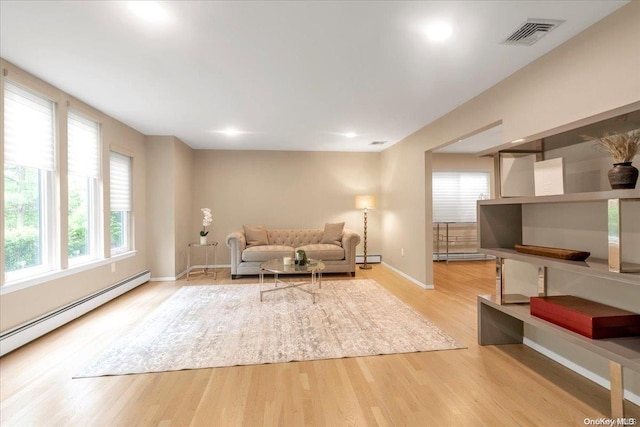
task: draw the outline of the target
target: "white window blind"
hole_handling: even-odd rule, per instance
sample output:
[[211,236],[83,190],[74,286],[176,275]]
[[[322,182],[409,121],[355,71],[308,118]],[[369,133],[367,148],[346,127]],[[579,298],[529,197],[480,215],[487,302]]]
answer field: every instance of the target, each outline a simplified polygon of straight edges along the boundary
[[68,173],[72,175],[94,178],[100,178],[100,131],[99,124],[93,121],[89,120],[74,112],[69,112],[68,119]]
[[5,163],[44,170],[55,171],[55,138],[54,115],[54,102],[50,100],[23,89],[10,82],[6,81],[4,87],[4,157]]
[[131,158],[122,154],[111,152],[110,159],[110,195],[111,199],[110,206],[111,211],[132,211],[131,200]]
[[488,172],[446,171],[434,171],[432,180],[433,192],[433,222],[476,222],[476,201],[484,197],[488,197],[490,193],[490,177]]

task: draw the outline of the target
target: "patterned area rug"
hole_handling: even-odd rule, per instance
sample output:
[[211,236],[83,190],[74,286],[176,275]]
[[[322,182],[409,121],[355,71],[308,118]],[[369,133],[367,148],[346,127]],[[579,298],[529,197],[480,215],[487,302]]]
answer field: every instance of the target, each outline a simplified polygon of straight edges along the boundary
[[261,303],[259,297],[259,285],[207,285],[183,287],[147,317],[142,323],[116,343],[78,374],[75,378],[257,364],[287,362],[464,348],[454,339],[372,280],[330,281],[324,280],[316,298],[316,304],[312,304],[312,296],[295,289],[266,293]]

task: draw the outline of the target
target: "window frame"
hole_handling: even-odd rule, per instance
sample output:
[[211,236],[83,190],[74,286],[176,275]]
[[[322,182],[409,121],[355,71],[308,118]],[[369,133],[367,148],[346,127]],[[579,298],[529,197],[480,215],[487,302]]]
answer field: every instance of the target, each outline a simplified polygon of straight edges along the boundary
[[[485,194],[488,199],[492,192],[491,171],[483,169],[470,169],[466,170],[452,169],[434,169],[432,172],[432,219],[435,224],[435,222],[470,223],[477,223],[477,211],[475,208],[475,201],[480,200],[482,195]],[[456,175],[457,182],[458,184],[464,175],[483,175],[483,178],[486,177],[486,193],[480,193],[477,199],[474,199],[474,207],[471,209],[474,219],[464,217],[463,219],[464,214],[456,218],[442,218],[437,215],[436,209],[436,204],[437,200],[434,188],[436,184],[436,175],[445,174]],[[471,197],[467,201],[471,202]],[[462,188],[458,185],[458,189]],[[447,208],[439,208],[443,210]]]
[[[67,114],[67,162],[69,162],[69,153],[70,149],[69,138],[69,129],[72,116],[76,116],[81,119],[91,122],[96,125],[97,131],[97,159],[98,176],[94,177],[71,174],[68,167],[67,175],[67,217],[70,214],[69,199],[71,195],[70,188],[70,183],[71,177],[86,179],[87,202],[88,208],[87,218],[88,222],[88,227],[87,234],[89,246],[89,253],[78,256],[72,256],[69,253],[69,237],[67,240],[67,245],[65,253],[67,257],[68,266],[73,267],[95,261],[104,258],[104,232],[103,223],[101,219],[103,215],[103,203],[100,190],[102,181],[101,175],[102,165],[102,124],[97,120],[75,109],[68,109]],[[71,229],[68,221],[66,231],[68,238]]]
[[[110,204],[113,205],[113,190],[112,186],[113,182],[113,169],[111,166],[112,156],[127,158],[128,174],[128,188],[129,210],[113,210],[111,205],[109,209],[109,246],[111,257],[119,256],[131,252],[135,251],[133,235],[133,165],[134,157],[128,153],[111,147],[109,152],[110,166]],[[112,236],[111,232],[112,216],[115,212],[121,213],[122,224],[122,228],[121,232],[122,236],[123,244],[117,247],[112,247]]]
[[6,139],[6,118],[7,110],[5,100],[9,85],[47,102],[51,108],[51,131],[53,151],[53,164],[51,170],[11,163],[10,164],[38,171],[38,193],[39,217],[38,226],[40,243],[40,264],[25,268],[6,272],[6,221],[4,217],[7,211],[5,202],[6,198],[5,172],[7,164],[6,158],[3,154],[3,182],[2,186],[3,210],[3,237],[4,243],[1,249],[3,254],[2,259],[2,287],[14,285],[28,279],[49,274],[59,269],[59,249],[55,244],[58,231],[59,216],[55,208],[55,202],[58,189],[56,183],[58,174],[59,130],[59,101],[39,91],[17,81],[5,79],[2,86],[3,119],[3,149],[5,149]]

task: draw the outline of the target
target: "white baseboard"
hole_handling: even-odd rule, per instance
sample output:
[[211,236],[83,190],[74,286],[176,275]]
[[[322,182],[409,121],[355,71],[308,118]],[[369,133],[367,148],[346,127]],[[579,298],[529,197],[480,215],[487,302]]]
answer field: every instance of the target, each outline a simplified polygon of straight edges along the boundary
[[431,289],[435,289],[433,285],[428,285],[421,282],[414,278],[395,268],[384,262],[382,262],[382,265],[391,270],[415,284],[424,289],[431,290]]
[[5,332],[0,335],[0,357],[65,324],[77,318],[136,287],[148,281],[150,277],[150,271],[144,271],[93,294],[65,306],[59,309]]
[[[611,389],[610,382],[609,380],[581,366],[543,346],[528,338],[524,337],[523,339],[523,343],[531,348],[584,377],[609,390]],[[640,396],[626,389],[624,391],[624,398],[635,404],[640,406]]]
[[[180,273],[176,276],[156,277],[150,278],[150,281],[156,282],[157,281],[174,281],[179,280],[179,279],[187,274],[187,270],[186,269]],[[216,264],[216,269],[225,268],[230,268],[230,264],[218,264],[217,266]],[[203,268],[206,266],[202,265],[195,265],[190,267],[193,269],[198,269]],[[211,264],[208,268],[212,268]]]

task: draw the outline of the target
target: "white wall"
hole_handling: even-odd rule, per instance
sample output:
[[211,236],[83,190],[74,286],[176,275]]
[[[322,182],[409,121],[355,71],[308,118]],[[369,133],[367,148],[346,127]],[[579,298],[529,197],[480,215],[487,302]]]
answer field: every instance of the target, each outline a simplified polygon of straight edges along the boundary
[[[379,153],[293,152],[268,151],[229,151],[195,150],[193,166],[194,184],[191,234],[194,238],[198,235],[202,217],[199,208],[206,207],[212,208],[213,220],[209,237],[218,242],[218,264],[230,264],[230,253],[224,239],[229,233],[242,229],[243,224],[263,224],[268,228],[323,228],[325,223],[346,222],[345,227],[352,229],[363,235],[363,212],[355,209],[355,196],[361,194],[379,194]],[[380,221],[380,210],[371,210],[369,214],[368,231],[368,254],[381,252]],[[362,253],[362,242],[357,251]]]

